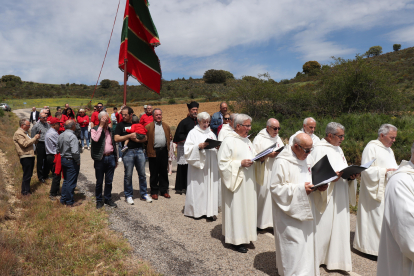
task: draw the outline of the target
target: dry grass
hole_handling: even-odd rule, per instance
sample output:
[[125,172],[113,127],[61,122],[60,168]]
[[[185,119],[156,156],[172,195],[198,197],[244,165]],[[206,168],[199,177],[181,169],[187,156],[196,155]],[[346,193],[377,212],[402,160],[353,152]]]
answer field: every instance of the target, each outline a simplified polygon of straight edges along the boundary
[[[5,184],[2,177],[0,177],[0,200],[2,213],[9,213],[10,209],[19,210],[18,215],[12,219],[4,220],[5,216],[0,224],[0,275],[145,275],[157,275],[145,262],[131,258],[131,248],[127,241],[117,233],[108,228],[108,215],[103,209],[96,210],[95,205],[81,193],[75,192],[75,200],[84,202],[81,206],[74,208],[66,208],[57,201],[53,202],[49,200],[48,195],[50,187],[50,180],[45,184],[39,183],[34,177],[31,184],[33,195],[29,197],[18,196],[12,207],[6,200],[12,195],[3,192]],[[12,113],[0,119],[0,149],[4,151],[9,161],[10,175],[14,178],[14,194],[19,194],[22,171],[11,137],[17,128],[17,117]]]

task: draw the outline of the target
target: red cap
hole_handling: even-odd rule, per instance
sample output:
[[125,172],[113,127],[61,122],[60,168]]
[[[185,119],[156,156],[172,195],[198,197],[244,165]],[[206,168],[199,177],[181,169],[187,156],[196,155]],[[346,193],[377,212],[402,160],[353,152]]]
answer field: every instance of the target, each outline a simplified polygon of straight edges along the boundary
[[55,124],[60,123],[60,120],[57,118],[53,117],[50,119],[50,123],[48,124],[52,125]]

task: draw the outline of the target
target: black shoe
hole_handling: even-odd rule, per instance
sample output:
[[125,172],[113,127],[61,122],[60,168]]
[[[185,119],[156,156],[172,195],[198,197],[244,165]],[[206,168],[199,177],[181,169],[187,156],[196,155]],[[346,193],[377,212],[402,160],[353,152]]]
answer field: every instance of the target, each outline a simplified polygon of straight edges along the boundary
[[105,204],[101,201],[97,201],[96,205],[96,209],[99,209],[103,207],[104,205]]
[[207,217],[207,220],[212,221],[216,221],[217,220],[217,216],[213,215],[215,216],[209,217]]
[[247,253],[248,250],[247,249],[244,245],[236,245],[235,247],[236,251],[240,252],[241,253]]
[[117,204],[115,203],[111,200],[105,200],[104,203],[113,208],[117,208]]

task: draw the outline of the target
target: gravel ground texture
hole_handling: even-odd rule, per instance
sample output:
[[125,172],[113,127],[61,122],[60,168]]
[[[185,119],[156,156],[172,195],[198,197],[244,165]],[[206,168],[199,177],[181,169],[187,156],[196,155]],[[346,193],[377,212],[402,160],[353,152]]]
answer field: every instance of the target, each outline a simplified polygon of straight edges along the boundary
[[[167,275],[278,275],[275,263],[275,249],[274,238],[271,230],[259,234],[256,242],[249,244],[247,254],[239,253],[233,250],[232,246],[225,244],[221,231],[221,212],[215,222],[208,221],[204,218],[200,219],[187,218],[182,214],[185,202],[185,195],[175,194],[173,187],[175,183],[175,163],[173,173],[169,178],[171,199],[160,197],[159,200],[148,203],[139,200],[139,187],[137,171],[134,172],[133,181],[135,205],[129,205],[125,202],[123,187],[124,168],[122,161],[115,171],[112,194],[114,200],[119,206],[115,209],[104,207],[110,214],[109,219],[111,224],[111,228],[123,234],[133,246],[135,257],[148,261],[157,272]],[[321,275],[376,275],[376,259],[352,249],[353,272],[349,273],[341,271],[328,271],[324,267],[320,268]],[[78,184],[77,192],[85,193],[88,197],[94,197],[95,177],[90,151],[84,150],[81,156],[81,169]],[[356,220],[356,216],[351,213],[351,226],[350,241],[352,246]],[[30,111],[29,109],[13,111],[20,117],[27,117]],[[149,172],[147,163],[146,167],[148,187],[149,192]]]

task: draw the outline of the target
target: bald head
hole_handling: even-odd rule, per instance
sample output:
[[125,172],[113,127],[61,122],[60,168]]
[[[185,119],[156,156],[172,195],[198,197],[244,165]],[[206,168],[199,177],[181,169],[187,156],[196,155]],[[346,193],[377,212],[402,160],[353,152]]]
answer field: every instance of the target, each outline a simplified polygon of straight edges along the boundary
[[296,157],[300,160],[305,160],[312,150],[313,142],[311,138],[308,134],[304,133],[299,133],[301,134],[296,135],[293,141],[292,150],[296,155]]
[[314,118],[310,117],[304,119],[303,125],[303,129],[306,134],[310,135],[314,134],[314,132],[316,128],[316,120]]
[[278,120],[274,118],[270,118],[267,122],[266,127],[268,134],[273,138],[277,136],[280,129],[280,125]]
[[36,111],[36,107],[32,107],[32,111]]

